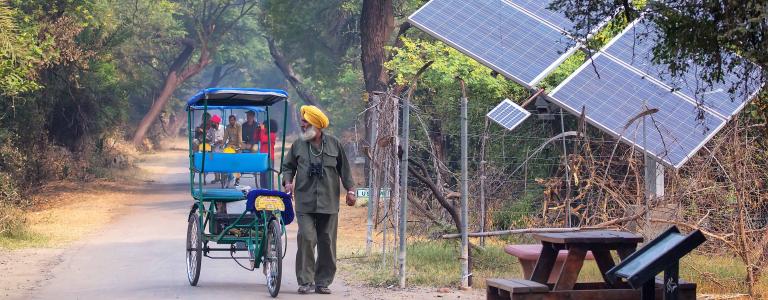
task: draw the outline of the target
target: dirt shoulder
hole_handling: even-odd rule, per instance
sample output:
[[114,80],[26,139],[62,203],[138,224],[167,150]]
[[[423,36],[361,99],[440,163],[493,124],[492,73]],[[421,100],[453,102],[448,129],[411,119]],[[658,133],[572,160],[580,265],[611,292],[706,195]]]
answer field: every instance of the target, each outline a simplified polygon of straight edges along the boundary
[[27,233],[20,237],[0,239],[0,274],[4,275],[0,283],[0,298],[9,299],[25,298],[29,291],[40,286],[50,275],[50,270],[62,261],[62,253],[83,237],[96,232],[108,224],[118,215],[126,212],[127,206],[137,200],[137,196],[143,192],[142,187],[149,173],[139,168],[134,168],[120,175],[118,180],[100,180],[87,183],[57,182],[44,187],[37,193],[35,201],[38,205],[30,210],[26,216],[28,227]]

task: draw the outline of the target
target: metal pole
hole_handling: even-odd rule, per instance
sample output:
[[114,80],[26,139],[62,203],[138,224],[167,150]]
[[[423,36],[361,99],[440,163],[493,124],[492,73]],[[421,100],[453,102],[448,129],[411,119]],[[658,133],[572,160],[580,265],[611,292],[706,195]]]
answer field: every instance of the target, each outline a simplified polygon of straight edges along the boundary
[[[481,214],[480,218],[481,222],[481,226],[480,231],[485,233],[486,229],[486,207],[485,190],[486,168],[485,154],[486,150],[486,143],[488,139],[488,133],[489,119],[485,118],[484,132],[482,138],[481,144],[480,163],[480,206]],[[480,245],[485,248],[485,237],[480,237]]]
[[[647,117],[645,114],[642,119],[643,125],[642,132],[643,136],[644,160],[644,180],[645,196],[644,198],[645,220],[648,220],[650,212],[651,200],[664,197],[664,166],[656,161],[658,159],[647,153],[646,143],[647,129]],[[648,111],[647,100],[644,100],[643,111]],[[649,222],[646,222],[646,230],[651,230]]]
[[462,89],[461,108],[461,252],[460,256],[461,266],[461,289],[469,289],[469,260],[468,237],[468,165],[467,156],[468,144],[467,137],[468,133],[467,124],[468,120],[467,113],[468,100],[466,96],[464,81],[460,80]]
[[[643,150],[646,154],[644,155],[645,181],[645,197],[644,201],[645,215],[645,220],[648,220],[648,211],[650,198],[652,197],[652,192],[653,187],[650,183],[651,178],[653,177],[651,173],[652,163],[655,170],[655,161],[649,157],[647,153],[648,149],[646,144],[647,134],[647,126],[646,117],[647,116],[643,115],[642,123],[643,127],[642,129],[643,141]],[[643,111],[647,110],[647,100],[643,100]]]
[[284,161],[285,155],[286,135],[287,129],[288,131],[287,124],[289,116],[288,113],[289,101],[287,98],[284,102],[283,119],[283,123],[282,127],[283,129],[282,134],[281,157],[279,170],[277,184],[278,191],[282,191],[283,187],[282,182],[282,165]]
[[[387,234],[388,223],[389,213],[389,202],[391,201],[391,197],[386,199],[387,200],[383,205],[382,224],[382,268],[386,268],[387,262]],[[392,185],[388,185],[385,187],[389,187]]]
[[[565,165],[566,181],[566,195],[565,199],[566,219],[566,227],[572,227],[571,220],[571,202],[570,198],[571,194],[570,177],[570,173],[568,161],[566,142],[565,135],[563,135],[562,143],[563,149],[563,161]],[[564,110],[560,109],[561,127],[561,133],[565,133],[564,126],[564,116],[563,111]]]
[[401,189],[400,192],[401,197],[400,206],[400,220],[399,237],[400,241],[399,250],[399,277],[400,275],[399,282],[400,288],[405,288],[406,278],[406,261],[407,243],[406,236],[408,200],[407,194],[408,188],[408,172],[409,144],[409,117],[410,105],[409,100],[407,97],[403,102],[402,149],[403,150],[402,161],[400,168],[401,173],[400,178]]
[[[373,243],[373,232],[374,222],[373,218],[374,214],[374,209],[377,208],[378,192],[374,185],[374,163],[372,158],[374,157],[374,149],[377,138],[377,128],[378,124],[376,116],[373,116],[373,110],[368,114],[371,114],[370,129],[370,136],[368,152],[369,160],[369,175],[368,190],[369,192],[367,208],[367,220],[366,257],[371,255]],[[373,99],[378,99],[378,96],[374,96]]]
[[263,173],[260,175],[264,176],[266,175],[268,182],[268,187],[261,187],[264,189],[272,189],[274,182],[272,169],[274,168],[274,159],[273,154],[271,148],[273,141],[271,141],[271,124],[270,119],[271,117],[270,112],[270,108],[268,105],[266,108],[266,117],[265,121],[267,126],[265,126],[267,131],[266,136],[267,134],[267,143],[266,148],[267,146],[268,162],[268,168],[267,173]]

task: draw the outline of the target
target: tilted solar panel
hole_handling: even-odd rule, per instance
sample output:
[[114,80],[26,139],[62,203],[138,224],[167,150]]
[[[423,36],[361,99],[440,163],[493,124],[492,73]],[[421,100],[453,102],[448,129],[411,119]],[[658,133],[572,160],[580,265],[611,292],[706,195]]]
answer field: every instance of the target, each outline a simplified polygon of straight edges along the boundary
[[574,25],[572,21],[568,19],[565,15],[559,12],[548,9],[550,1],[542,0],[503,0],[515,6],[517,6],[529,12],[569,33],[573,29]]
[[487,114],[490,119],[509,130],[512,130],[530,116],[530,112],[526,110],[509,99],[505,99]]
[[541,22],[538,18],[511,5],[504,0],[432,0],[409,17],[410,23],[509,78],[529,88],[533,86],[575,50],[573,46],[574,42],[555,26]]
[[[732,70],[727,70],[723,77],[723,81],[715,82],[710,86],[701,76],[704,72],[704,67],[691,61],[687,72],[673,76],[669,70],[669,65],[661,63],[654,62],[653,48],[660,33],[654,22],[644,19],[640,19],[627,28],[606,47],[605,52],[612,56],[665,83],[673,90],[678,90],[688,98],[718,113],[725,118],[729,119],[740,111],[759,91],[761,87],[759,68],[755,67],[747,74],[744,66],[751,63],[735,54],[728,55],[724,58],[729,61],[734,60],[740,61],[740,65]],[[743,81],[745,75],[749,80]]]
[[[678,169],[717,132],[725,125],[726,120],[706,110],[703,121],[695,121],[693,117],[697,111],[696,105],[648,77],[629,68],[602,53],[594,55],[594,65],[597,69],[597,74],[589,62],[584,64],[549,95],[548,99],[575,115],[580,115],[583,107],[586,119],[589,123],[646,151],[666,164]],[[627,127],[627,123],[644,111],[657,108],[658,112],[637,120]]]

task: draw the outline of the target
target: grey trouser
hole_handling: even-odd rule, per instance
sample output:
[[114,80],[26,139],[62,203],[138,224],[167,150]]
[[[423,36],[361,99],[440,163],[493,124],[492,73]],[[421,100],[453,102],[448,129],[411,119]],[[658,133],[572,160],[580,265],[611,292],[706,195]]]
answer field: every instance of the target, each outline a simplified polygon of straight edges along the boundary
[[[296,268],[297,282],[301,285],[314,283],[314,285],[328,287],[333,281],[336,270],[336,242],[337,236],[338,214],[304,213],[297,213],[298,230],[297,241]],[[315,259],[315,247],[317,247],[317,262]]]

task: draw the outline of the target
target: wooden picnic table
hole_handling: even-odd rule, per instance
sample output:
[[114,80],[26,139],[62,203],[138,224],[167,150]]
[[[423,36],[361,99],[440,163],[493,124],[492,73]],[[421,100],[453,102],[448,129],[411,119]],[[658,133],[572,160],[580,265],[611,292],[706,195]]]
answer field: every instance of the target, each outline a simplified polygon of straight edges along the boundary
[[533,237],[542,243],[541,253],[531,276],[530,280],[546,285],[556,261],[560,250],[568,250],[568,254],[564,263],[558,279],[553,287],[553,291],[568,290],[573,290],[584,262],[587,251],[591,251],[602,275],[606,286],[611,287],[605,273],[616,265],[609,251],[616,250],[619,256],[623,260],[635,251],[638,243],[643,242],[643,237],[628,232],[612,231],[577,231],[575,232],[549,233],[534,234]]

